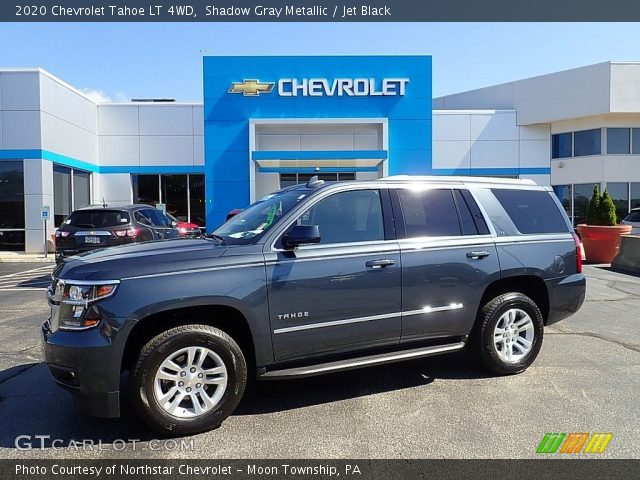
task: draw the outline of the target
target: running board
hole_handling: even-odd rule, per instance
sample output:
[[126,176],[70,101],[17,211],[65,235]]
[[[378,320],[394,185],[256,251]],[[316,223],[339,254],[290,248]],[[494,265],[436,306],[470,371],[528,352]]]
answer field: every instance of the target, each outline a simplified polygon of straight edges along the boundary
[[412,359],[461,350],[465,346],[465,342],[459,342],[450,344],[383,353],[367,356],[325,363],[286,369],[269,371],[259,377],[264,380],[287,379],[305,377],[334,372],[360,368],[375,365],[395,362]]

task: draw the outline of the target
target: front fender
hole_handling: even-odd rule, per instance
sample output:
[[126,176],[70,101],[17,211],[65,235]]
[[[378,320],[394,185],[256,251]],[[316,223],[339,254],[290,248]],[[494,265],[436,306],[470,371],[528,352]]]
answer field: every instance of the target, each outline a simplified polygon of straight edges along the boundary
[[246,319],[253,338],[257,365],[264,365],[273,361],[273,353],[268,311],[265,272],[263,263],[237,268],[229,268],[214,270],[194,271],[128,278],[122,280],[115,295],[99,303],[104,316],[121,318],[125,317],[136,323],[150,316],[182,308],[210,306],[223,306],[233,308],[241,313]]

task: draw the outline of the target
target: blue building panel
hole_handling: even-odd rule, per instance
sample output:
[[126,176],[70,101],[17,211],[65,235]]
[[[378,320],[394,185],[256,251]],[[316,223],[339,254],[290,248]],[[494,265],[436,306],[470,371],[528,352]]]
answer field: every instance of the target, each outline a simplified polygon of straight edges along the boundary
[[[373,118],[386,120],[389,138],[388,151],[378,151],[376,158],[387,157],[389,174],[423,174],[431,172],[432,64],[430,56],[317,56],[295,57],[276,56],[218,57],[204,57],[203,73],[204,83],[204,116],[207,225],[210,230],[219,224],[230,209],[246,207],[250,199],[249,169],[253,168],[249,143],[249,124],[251,119],[316,119]],[[293,81],[299,85],[306,79],[321,79],[321,83],[313,82],[315,96],[297,89],[298,95],[289,95],[294,88]],[[283,166],[278,169],[261,169],[261,171],[304,172],[306,167],[298,169]],[[349,171],[371,171],[371,167],[357,167]],[[283,79],[283,89],[279,92],[278,83]],[[306,152],[306,158],[313,158],[315,154]],[[256,85],[245,82],[250,80],[260,81]],[[235,88],[237,93],[229,92]]]

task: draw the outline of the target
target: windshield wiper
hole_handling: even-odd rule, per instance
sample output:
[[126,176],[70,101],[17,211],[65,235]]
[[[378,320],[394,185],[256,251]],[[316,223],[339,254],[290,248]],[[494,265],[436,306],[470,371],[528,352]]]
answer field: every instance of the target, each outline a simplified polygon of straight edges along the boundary
[[218,241],[221,245],[226,245],[226,241],[224,239],[221,235],[214,233],[212,233],[208,236]]

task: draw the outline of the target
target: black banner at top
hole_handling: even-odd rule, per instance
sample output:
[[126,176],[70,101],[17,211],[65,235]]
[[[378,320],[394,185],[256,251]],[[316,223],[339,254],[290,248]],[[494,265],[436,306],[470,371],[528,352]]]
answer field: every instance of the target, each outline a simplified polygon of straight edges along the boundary
[[250,1],[242,0],[1,0],[0,5],[0,22],[398,22],[549,21],[640,21],[640,2],[633,0],[410,0],[255,0]]

